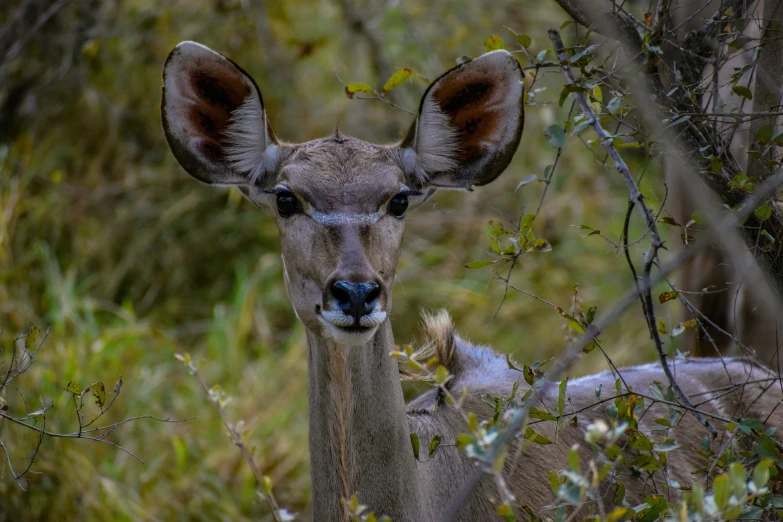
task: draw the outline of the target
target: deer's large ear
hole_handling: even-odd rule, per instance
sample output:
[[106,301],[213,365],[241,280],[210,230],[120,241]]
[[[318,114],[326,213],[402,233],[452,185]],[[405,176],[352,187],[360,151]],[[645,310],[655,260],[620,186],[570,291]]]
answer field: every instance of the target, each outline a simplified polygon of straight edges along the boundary
[[496,179],[509,164],[518,146],[523,128],[524,117],[522,71],[516,59],[507,51],[493,51],[460,65],[441,76],[430,85],[421,101],[417,118],[400,145],[400,151],[403,167],[410,182],[417,187],[432,187],[469,189],[472,185],[484,185]]
[[245,186],[259,182],[263,184],[267,175],[275,170],[279,153],[276,139],[268,123],[260,92],[251,77],[230,60],[206,47],[194,42],[182,42],[171,51],[164,65],[162,104],[161,109],[164,132],[173,154],[184,169],[198,180],[214,185]]

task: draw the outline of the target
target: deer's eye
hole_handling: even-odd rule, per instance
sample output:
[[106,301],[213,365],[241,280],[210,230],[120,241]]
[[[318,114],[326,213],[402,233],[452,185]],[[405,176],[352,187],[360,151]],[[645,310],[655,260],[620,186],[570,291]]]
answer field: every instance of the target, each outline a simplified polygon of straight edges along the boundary
[[389,205],[389,212],[395,217],[399,219],[404,217],[406,211],[408,207],[408,194],[397,194],[391,201]]
[[277,192],[277,209],[280,216],[286,218],[300,210],[299,202],[292,192],[285,191]]

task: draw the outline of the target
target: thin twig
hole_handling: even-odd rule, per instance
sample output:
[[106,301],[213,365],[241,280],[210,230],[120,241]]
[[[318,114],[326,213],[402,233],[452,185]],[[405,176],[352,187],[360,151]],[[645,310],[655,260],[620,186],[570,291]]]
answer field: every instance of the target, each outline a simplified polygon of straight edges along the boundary
[[196,365],[191,363],[188,359],[186,363],[192,375],[194,375],[205,392],[210,401],[217,410],[234,443],[240,450],[244,458],[251,470],[256,480],[259,487],[259,494],[269,506],[273,518],[275,522],[282,522],[281,511],[279,506],[273,494],[268,491],[265,484],[264,475],[258,467],[252,455],[244,443],[240,434],[233,423],[229,419],[219,400],[215,398],[201,376]]

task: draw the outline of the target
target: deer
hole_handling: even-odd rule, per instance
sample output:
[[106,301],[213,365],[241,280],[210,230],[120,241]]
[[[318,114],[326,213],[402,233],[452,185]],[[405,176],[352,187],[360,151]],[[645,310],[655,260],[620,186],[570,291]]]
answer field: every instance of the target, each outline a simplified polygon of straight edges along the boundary
[[[280,234],[285,288],[299,320],[305,325],[307,342],[309,437],[314,521],[349,520],[341,500],[355,495],[378,516],[386,515],[396,522],[437,521],[477,465],[454,446],[456,436],[467,431],[466,420],[445,400],[441,388],[434,388],[405,405],[398,362],[389,355],[396,348],[390,320],[392,290],[407,215],[442,189],[471,190],[496,180],[508,166],[519,145],[524,122],[524,87],[522,70],[514,55],[498,49],[460,64],[429,84],[410,128],[399,142],[380,146],[340,134],[298,144],[282,142],[272,130],[259,88],[249,74],[228,58],[196,42],[182,42],[173,49],[164,64],[161,112],[164,133],[174,157],[189,175],[208,185],[238,188],[249,201],[275,215]],[[761,419],[769,426],[783,426],[780,387],[768,384],[779,377],[766,368],[742,359],[693,359],[677,361],[674,370],[684,393],[700,396],[703,411],[726,440],[726,422],[737,417]],[[556,500],[546,479],[548,471],[564,467],[570,447],[576,445],[585,460],[590,456],[584,437],[590,418],[608,420],[605,406],[594,405],[598,388],[613,389],[617,377],[610,371],[568,381],[569,406],[582,412],[555,437],[556,424],[550,421],[537,424],[536,430],[557,443],[524,450],[516,467],[507,462],[503,471],[518,514],[525,505],[537,512]],[[424,317],[425,345],[452,376],[445,386],[452,391],[467,390],[461,408],[487,419],[493,410],[483,399],[486,395],[507,396],[516,385],[521,392],[530,388],[502,355],[459,337],[447,312]],[[674,431],[679,447],[669,459],[669,478],[688,485],[700,459],[695,452],[707,432],[695,418],[685,414]],[[466,499],[455,521],[494,520],[499,491],[497,481],[485,474]],[[666,380],[658,363],[620,369],[627,385],[639,391]],[[649,482],[639,475],[624,478],[629,502],[640,501],[649,490]],[[410,440],[413,432],[424,442],[441,435],[443,447],[431,456],[426,446],[417,460]],[[641,430],[650,430],[662,404],[638,421]],[[540,407],[553,407],[557,393],[540,397]]]

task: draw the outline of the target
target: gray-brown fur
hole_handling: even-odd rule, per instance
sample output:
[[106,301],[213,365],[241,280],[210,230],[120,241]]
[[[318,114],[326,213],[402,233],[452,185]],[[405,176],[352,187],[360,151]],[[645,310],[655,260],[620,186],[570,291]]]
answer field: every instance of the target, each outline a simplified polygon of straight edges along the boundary
[[[537,513],[556,500],[547,479],[548,471],[567,468],[568,448],[577,443],[583,463],[594,456],[584,437],[588,424],[597,419],[610,420],[606,413],[608,403],[596,404],[595,390],[602,385],[602,399],[614,397],[616,378],[609,371],[568,381],[566,412],[588,409],[577,415],[577,428],[571,427],[568,422],[562,424],[556,438],[554,421],[539,421],[534,425],[536,432],[558,442],[551,445],[534,445],[522,453],[516,466],[512,458],[507,459],[506,471],[515,468],[507,480],[519,506],[528,505]],[[691,359],[676,362],[676,375],[683,390],[696,402],[717,397],[700,407],[705,411],[723,418],[749,418],[766,420],[766,427],[783,426],[783,407],[776,407],[782,398],[779,377],[768,369],[743,359],[725,359],[726,368],[718,359]],[[431,390],[407,405],[412,430],[418,433],[422,446],[421,481],[438,485],[425,491],[425,502],[435,514],[449,502],[473,468],[473,464],[453,446],[457,435],[467,431],[463,417],[439,398],[438,390]],[[473,345],[452,334],[454,339],[428,339],[436,346],[454,345],[450,368],[455,377],[449,384],[456,396],[464,386],[470,392],[464,407],[482,418],[490,418],[494,412],[482,399],[482,395],[508,396],[515,382],[519,382],[521,395],[529,388],[518,371],[509,369],[506,359],[486,347]],[[706,465],[705,459],[696,453],[701,441],[708,433],[692,415],[684,415],[671,433],[681,447],[669,453],[667,476],[685,486],[699,479],[691,472]],[[495,481],[483,478],[460,514],[460,521],[483,520],[494,510],[488,499],[499,498]],[[620,369],[623,379],[638,393],[649,395],[649,386],[666,380],[657,362],[647,365]],[[650,483],[641,476],[616,476],[626,485],[626,500],[632,505],[641,503],[644,497],[655,492]],[[639,421],[640,429],[650,435],[656,418],[670,416],[663,405],[654,405]],[[442,435],[442,446],[430,461],[425,443],[435,435]],[[722,444],[731,438],[722,422],[711,417],[710,421],[721,433],[718,441]],[[555,386],[551,394],[542,400],[550,412],[556,410],[558,392]],[[721,396],[724,392],[704,393],[763,379]],[[440,316],[438,332],[454,331],[444,325]],[[442,357],[446,352],[435,350],[435,356]],[[609,496],[607,511],[614,509]],[[424,331],[432,335],[433,329],[427,326]]]
[[[252,202],[277,214],[286,287],[295,311],[307,329],[310,448],[314,520],[330,522],[348,520],[339,500],[355,493],[376,515],[387,514],[396,522],[434,521],[475,466],[452,446],[445,446],[430,461],[417,463],[409,439],[412,430],[425,442],[438,433],[448,445],[465,429],[461,416],[443,402],[435,391],[423,395],[405,407],[397,364],[388,356],[395,346],[390,323],[391,291],[400,254],[405,220],[392,211],[392,201],[405,195],[410,201],[409,211],[442,187],[467,189],[490,182],[503,173],[518,145],[523,125],[523,90],[520,66],[511,54],[499,50],[468,62],[439,77],[426,92],[409,133],[400,143],[381,146],[338,135],[301,144],[286,144],[275,138],[254,81],[233,62],[198,44],[186,41],[174,50],[165,64],[162,111],[164,131],[177,160],[192,176],[209,184],[235,186]],[[457,337],[447,313],[425,320],[431,352],[455,375],[449,386],[470,391],[463,406],[484,418],[491,414],[481,394],[508,395],[519,374],[509,369],[506,361],[487,348],[475,346]],[[525,455],[508,480],[520,503],[538,509],[552,499],[545,472],[563,465],[569,445],[582,440],[585,419],[604,415],[600,409],[581,415],[578,427],[560,433],[558,443]],[[703,382],[715,386],[728,381],[719,362],[680,363],[679,382],[688,393],[705,391]],[[494,483],[483,479],[460,515],[459,521],[487,520],[494,517]],[[337,282],[377,287],[362,316],[347,315],[334,291]],[[574,406],[588,405],[599,382],[611,390],[615,379],[606,373],[570,384]],[[689,451],[697,445],[700,429],[688,415],[680,432],[683,457],[674,472],[685,477]],[[623,370],[638,390],[664,377],[656,366]],[[764,371],[738,362],[729,362],[730,375],[737,380]],[[780,399],[776,387],[753,405],[753,416]],[[734,408],[751,404],[727,395],[707,408]],[[642,497],[645,484],[638,479],[626,485],[633,499]],[[280,210],[281,195],[297,204],[290,213]],[[209,77],[209,89],[194,88],[193,79]],[[539,431],[552,437],[552,426],[541,425]],[[769,422],[783,423],[778,411]]]

